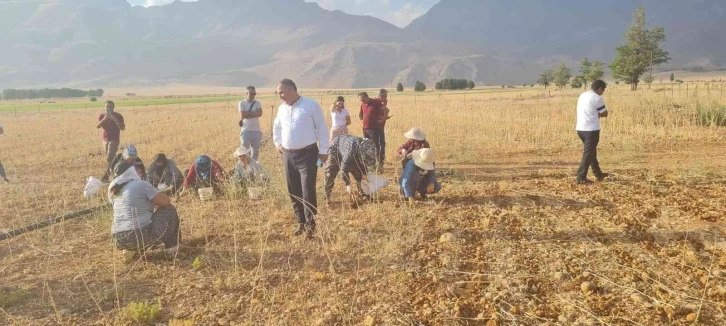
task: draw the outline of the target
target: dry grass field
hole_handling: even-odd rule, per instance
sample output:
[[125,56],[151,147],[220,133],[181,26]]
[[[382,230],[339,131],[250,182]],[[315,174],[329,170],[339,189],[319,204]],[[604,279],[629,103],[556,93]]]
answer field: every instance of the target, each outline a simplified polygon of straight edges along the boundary
[[[152,251],[133,262],[125,262],[111,244],[110,210],[68,221],[0,242],[0,325],[137,325],[144,312],[136,303],[150,303],[147,322],[174,325],[725,325],[726,316],[726,128],[700,124],[696,110],[724,106],[723,84],[699,85],[697,90],[655,84],[653,88],[631,93],[626,86],[611,86],[605,96],[611,116],[604,121],[599,154],[602,168],[613,175],[608,181],[587,187],[572,184],[582,150],[574,128],[577,90],[545,91],[540,88],[493,88],[463,92],[392,93],[389,106],[394,116],[387,127],[389,165],[386,177],[395,178],[394,152],[411,126],[421,126],[435,150],[443,191],[409,209],[390,185],[375,203],[351,208],[338,181],[333,204],[321,206],[318,235],[313,241],[290,236],[295,223],[285,189],[280,158],[269,141],[272,99],[263,100],[266,138],[261,161],[274,179],[263,201],[251,201],[236,193],[205,203],[189,196],[175,200],[182,220],[182,250],[176,258]],[[8,230],[50,217],[104,204],[104,198],[82,199],[86,177],[100,174],[104,166],[100,136],[94,121],[103,110],[100,101],[96,110],[0,113],[6,134],[0,137],[0,157],[13,183],[0,185],[0,230]],[[199,154],[208,153],[228,170],[233,168],[232,152],[239,146],[236,103],[150,107],[117,107],[127,120],[121,143],[135,143],[146,163],[162,151],[185,167]],[[335,96],[318,91],[306,92],[327,108]],[[347,95],[348,105],[357,113],[355,96]],[[360,136],[360,122],[355,119],[351,130]]]

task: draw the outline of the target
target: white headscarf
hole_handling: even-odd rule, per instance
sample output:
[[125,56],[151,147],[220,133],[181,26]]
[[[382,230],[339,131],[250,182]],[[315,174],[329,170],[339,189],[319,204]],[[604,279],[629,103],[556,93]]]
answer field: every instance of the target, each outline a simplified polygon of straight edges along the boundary
[[125,172],[113,179],[109,186],[107,193],[110,202],[113,203],[114,196],[111,191],[116,185],[120,185],[125,184],[131,181],[137,180],[141,180],[140,176],[138,175],[134,166],[130,166]]

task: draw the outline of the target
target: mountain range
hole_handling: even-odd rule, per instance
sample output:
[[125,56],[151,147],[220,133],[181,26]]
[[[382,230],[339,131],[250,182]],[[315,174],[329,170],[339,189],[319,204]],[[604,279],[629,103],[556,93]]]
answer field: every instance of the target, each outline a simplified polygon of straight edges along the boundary
[[634,0],[630,1],[532,0],[442,0],[404,29],[375,18],[326,10],[314,3],[301,0],[201,0],[197,2],[178,2],[158,7],[132,7],[124,0],[4,0],[0,5],[0,87],[78,86],[83,87],[137,86],[177,83],[236,86],[255,85],[268,87],[287,76],[307,88],[348,88],[392,86],[399,82],[411,87],[418,80],[428,83],[445,78],[467,78],[482,84],[510,84],[533,83],[540,71],[564,62],[576,70],[581,57],[610,62],[637,6],[645,6],[649,25],[665,27],[667,40],[664,46],[673,60],[659,69],[693,69],[718,70],[726,68],[726,0]]

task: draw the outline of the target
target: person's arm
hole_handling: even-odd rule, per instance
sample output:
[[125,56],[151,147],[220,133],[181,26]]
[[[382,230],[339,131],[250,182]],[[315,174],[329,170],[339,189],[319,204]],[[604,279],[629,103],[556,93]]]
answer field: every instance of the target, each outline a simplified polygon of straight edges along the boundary
[[359,113],[359,119],[362,121],[364,118],[363,108],[362,108],[363,106],[361,105]]
[[346,115],[346,126],[350,126],[352,122],[351,119],[350,115],[348,115],[350,114]]
[[313,110],[312,114],[314,127],[317,134],[319,151],[319,155],[318,156],[321,161],[325,162],[327,161],[329,146],[329,130],[323,114],[322,108],[320,106],[317,102],[313,101]]
[[97,125],[97,129],[102,128],[105,122],[109,120],[108,116],[103,114],[99,116]]
[[607,118],[608,116],[608,111],[606,111],[602,113],[599,113],[599,117],[602,118]]
[[598,96],[594,106],[595,107],[599,117],[604,118],[608,117],[608,111],[602,98],[603,97]]
[[256,101],[256,102],[253,103],[256,104],[252,109],[250,113],[249,111],[246,115],[247,118],[258,118],[262,117],[263,113],[262,107],[260,103]]
[[281,154],[283,153],[282,144],[281,134],[282,128],[281,114],[280,113],[281,109],[278,109],[278,113],[276,117],[275,118],[273,125],[273,142],[278,152]]
[[4,130],[2,126],[0,126],[0,135],[4,134]]
[[113,119],[113,120],[117,125],[121,131],[124,131],[125,129],[125,122],[123,116],[119,114],[113,113],[116,115],[116,119]]
[[243,102],[245,101],[240,101],[238,104],[238,111],[240,116],[240,120],[242,120],[246,118],[246,115],[244,109]]
[[183,185],[184,188],[191,188],[196,182],[196,174],[195,165],[192,163],[186,176]]
[[223,181],[225,177],[225,172],[223,168],[218,162],[213,160],[212,163],[212,171],[211,171],[214,176],[214,177],[218,183]]

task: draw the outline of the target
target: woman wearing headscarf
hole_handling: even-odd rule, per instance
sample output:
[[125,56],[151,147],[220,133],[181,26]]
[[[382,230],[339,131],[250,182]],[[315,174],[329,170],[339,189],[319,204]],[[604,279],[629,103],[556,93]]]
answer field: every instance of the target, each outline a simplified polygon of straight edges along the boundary
[[438,193],[441,189],[441,184],[436,180],[434,161],[434,152],[430,149],[425,148],[420,150],[416,150],[411,153],[412,159],[407,163],[400,180],[400,192],[405,198],[409,206],[414,206],[414,197],[418,192],[423,200],[429,194]]
[[332,126],[330,132],[330,138],[331,144],[337,136],[350,134],[347,126],[351,125],[351,120],[349,112],[345,107],[345,101],[343,96],[338,96],[336,102],[332,104],[330,111],[331,111],[331,116]]
[[[163,191],[165,190],[164,188],[168,189],[173,193],[175,193],[181,189],[184,181],[184,176],[174,160],[167,158],[165,154],[160,153],[155,156],[154,161],[148,168],[147,181],[154,187]],[[159,186],[167,186],[161,188]]]
[[112,233],[116,248],[138,252],[159,244],[164,244],[167,254],[174,254],[178,252],[180,239],[179,218],[176,209],[167,195],[158,191],[147,182],[142,180],[138,174],[138,170],[133,164],[124,161],[115,166],[114,171],[115,176],[108,189],[108,198],[113,205],[114,217],[113,215]]
[[[132,143],[125,148],[123,152],[116,155],[111,164],[110,167],[112,169],[119,163],[123,161],[134,164],[134,166],[140,167],[140,171],[139,175],[143,180],[147,180],[146,170],[144,166],[143,162],[138,156],[138,152],[136,147]],[[112,175],[114,171],[109,171],[109,174]]]
[[184,189],[196,189],[210,187],[214,188],[215,193],[221,193],[224,184],[225,176],[225,172],[221,165],[206,155],[200,155],[190,167],[185,178],[183,185]]

